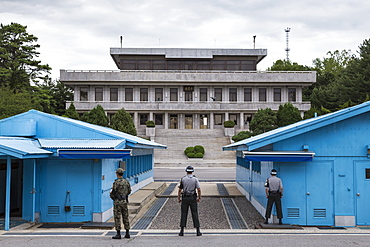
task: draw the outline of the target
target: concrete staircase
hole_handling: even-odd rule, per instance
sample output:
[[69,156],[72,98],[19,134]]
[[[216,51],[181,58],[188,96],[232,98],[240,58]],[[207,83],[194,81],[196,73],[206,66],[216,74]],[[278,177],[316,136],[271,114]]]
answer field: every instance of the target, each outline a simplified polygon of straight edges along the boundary
[[[155,167],[183,167],[189,165],[200,167],[231,167],[235,166],[235,152],[229,151],[222,151],[222,147],[231,143],[229,137],[225,137],[222,129],[156,129],[156,136],[153,141],[167,146],[167,149],[163,150],[155,150]],[[188,159],[184,152],[184,151],[188,146],[202,145],[205,149],[205,154],[203,159]]]

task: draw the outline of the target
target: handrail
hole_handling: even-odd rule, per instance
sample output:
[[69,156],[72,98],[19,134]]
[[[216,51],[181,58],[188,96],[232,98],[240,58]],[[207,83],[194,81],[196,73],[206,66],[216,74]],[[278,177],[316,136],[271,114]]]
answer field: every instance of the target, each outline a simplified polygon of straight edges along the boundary
[[293,74],[297,73],[298,74],[316,72],[314,71],[231,71],[211,70],[60,70],[69,73],[117,73],[121,72],[130,73],[139,73],[143,72],[148,73],[166,73],[170,74],[177,73],[197,73],[201,74],[210,73],[216,74],[217,73],[222,74],[220,73],[231,74],[245,73],[248,74],[259,74],[272,73]]

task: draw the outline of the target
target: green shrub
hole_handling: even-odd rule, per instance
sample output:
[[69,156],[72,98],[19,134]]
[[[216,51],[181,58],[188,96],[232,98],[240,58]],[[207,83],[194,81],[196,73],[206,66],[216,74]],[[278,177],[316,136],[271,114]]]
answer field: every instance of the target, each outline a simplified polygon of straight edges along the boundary
[[200,153],[204,154],[205,152],[205,151],[204,147],[200,145],[196,145],[195,147],[194,145],[194,153]]
[[195,153],[195,157],[193,158],[203,158],[203,154],[201,153]]
[[187,153],[187,157],[190,158],[195,158],[195,153]]
[[234,142],[237,142],[248,138],[254,135],[251,132],[247,131],[242,131],[240,132],[236,135],[233,136],[232,139]]
[[235,122],[231,120],[228,120],[224,122],[224,127],[227,128],[233,128],[235,126]]
[[194,147],[187,147],[184,151],[185,155],[187,155],[189,153],[194,153]]
[[149,120],[147,121],[146,122],[146,127],[155,127],[155,125],[154,121],[150,120]]

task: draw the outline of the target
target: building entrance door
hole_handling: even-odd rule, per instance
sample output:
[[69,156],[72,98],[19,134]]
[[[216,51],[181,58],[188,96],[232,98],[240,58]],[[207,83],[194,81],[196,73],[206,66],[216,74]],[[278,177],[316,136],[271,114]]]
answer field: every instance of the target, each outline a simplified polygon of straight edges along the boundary
[[[334,219],[333,215],[334,211],[333,178],[333,161],[317,161],[315,162],[298,162],[293,165],[290,163],[284,163],[280,165],[279,173],[284,185],[284,196],[282,202],[284,222],[292,224],[305,225],[334,225]],[[312,176],[312,174],[320,174],[316,176]],[[290,185],[294,184],[294,186],[287,186]]]
[[208,127],[208,116],[204,114],[201,114],[200,117],[200,129],[207,129]]
[[370,161],[355,161],[355,179],[356,191],[355,189],[356,197],[356,225],[370,225],[370,215],[367,209],[369,204],[370,198],[370,194],[369,190],[370,186]]
[[170,129],[178,129],[178,116],[176,115],[170,115]]
[[190,114],[186,114],[185,117],[185,129],[193,129],[193,116]]
[[92,161],[87,161],[79,160],[76,166],[76,161],[70,160],[58,161],[57,163],[44,160],[41,165],[40,179],[42,180],[40,186],[40,196],[41,222],[75,222],[92,221],[93,186],[93,177],[92,175],[93,165]]

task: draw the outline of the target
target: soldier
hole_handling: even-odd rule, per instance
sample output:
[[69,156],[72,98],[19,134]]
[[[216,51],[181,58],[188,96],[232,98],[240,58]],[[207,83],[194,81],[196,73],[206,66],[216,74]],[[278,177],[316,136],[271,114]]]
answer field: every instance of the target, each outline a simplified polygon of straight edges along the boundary
[[128,196],[131,192],[130,184],[127,180],[122,177],[124,172],[123,168],[117,168],[116,173],[117,179],[114,181],[110,195],[110,197],[114,202],[114,215],[115,227],[117,234],[111,238],[116,239],[121,239],[121,232],[120,234],[121,226],[121,217],[122,215],[122,220],[124,227],[126,231],[125,238],[130,238],[129,229],[130,229],[130,225],[128,217]]
[[276,207],[277,215],[278,220],[279,218],[279,223],[281,226],[283,217],[282,212],[281,199],[283,195],[283,187],[281,179],[276,176],[278,172],[274,169],[272,169],[270,175],[271,173],[271,177],[267,179],[265,186],[266,187],[265,191],[266,195],[266,198],[268,198],[268,200],[265,217],[266,218],[264,224],[268,224],[268,220],[271,214],[272,209],[274,202]]
[[[191,165],[186,168],[187,175],[182,178],[180,184],[178,192],[178,202],[181,203],[181,216],[180,225],[181,229],[179,235],[180,236],[184,236],[184,227],[186,227],[188,210],[190,206],[194,226],[197,230],[196,231],[196,236],[201,236],[199,219],[197,205],[199,201],[200,203],[201,197],[201,191],[199,182],[197,178],[193,175],[194,169]],[[198,196],[197,194],[198,191]]]

